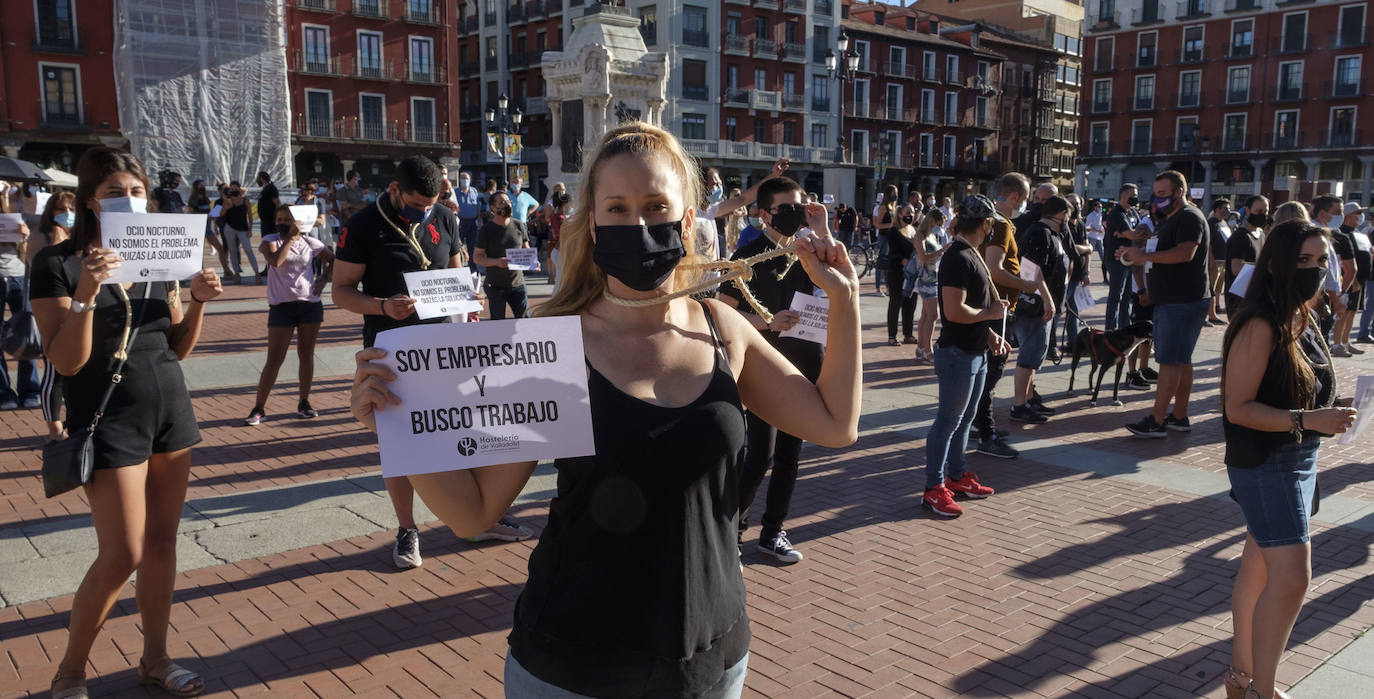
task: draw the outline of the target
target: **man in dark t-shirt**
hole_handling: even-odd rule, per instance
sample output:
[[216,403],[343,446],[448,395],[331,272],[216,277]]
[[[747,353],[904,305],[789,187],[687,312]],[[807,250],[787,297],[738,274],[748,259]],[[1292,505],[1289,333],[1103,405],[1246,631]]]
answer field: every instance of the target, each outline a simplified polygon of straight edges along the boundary
[[474,255],[474,261],[478,267],[486,267],[484,290],[487,296],[492,320],[505,320],[508,305],[514,318],[525,318],[528,312],[528,300],[523,271],[508,269],[507,250],[514,248],[528,248],[533,244],[524,224],[514,218],[510,197],[505,191],[492,194],[489,201],[492,218],[479,229]]
[[1226,242],[1222,252],[1216,256],[1225,260],[1225,295],[1227,314],[1232,315],[1239,310],[1242,297],[1230,292],[1230,288],[1246,263],[1254,263],[1257,259],[1263,240],[1263,227],[1267,224],[1269,213],[1269,203],[1266,197],[1256,195],[1248,198],[1240,225]]
[[1221,304],[1225,290],[1224,285],[1227,245],[1231,231],[1227,220],[1230,214],[1230,201],[1224,198],[1218,198],[1213,202],[1207,222],[1209,229],[1210,240],[1209,281],[1213,295],[1213,302],[1209,311],[1208,324],[1222,324],[1226,322],[1216,315],[1221,309]]
[[[1211,304],[1211,291],[1208,281],[1210,237],[1204,214],[1186,200],[1187,182],[1181,173],[1171,170],[1160,173],[1154,182],[1152,208],[1158,215],[1154,250],[1131,248],[1119,251],[1118,258],[1127,265],[1150,263],[1146,294],[1154,310],[1154,340],[1156,357],[1160,365],[1153,411],[1140,421],[1126,426],[1132,434],[1142,437],[1163,438],[1168,430],[1186,432],[1192,430],[1188,418],[1188,403],[1193,381],[1192,355]],[[1172,400],[1173,413],[1168,412]]]
[[278,189],[272,181],[269,172],[261,171],[257,178],[257,184],[262,188],[259,196],[257,212],[260,223],[260,235],[265,235],[275,230],[275,212],[277,207],[281,205]]
[[1141,218],[1135,209],[1138,199],[1138,189],[1136,185],[1127,183],[1120,188],[1117,201],[1104,217],[1104,256],[1106,260],[1109,285],[1105,324],[1107,330],[1114,330],[1129,325],[1132,310],[1131,275],[1127,267],[1116,258],[1116,251],[1122,247],[1131,245]]

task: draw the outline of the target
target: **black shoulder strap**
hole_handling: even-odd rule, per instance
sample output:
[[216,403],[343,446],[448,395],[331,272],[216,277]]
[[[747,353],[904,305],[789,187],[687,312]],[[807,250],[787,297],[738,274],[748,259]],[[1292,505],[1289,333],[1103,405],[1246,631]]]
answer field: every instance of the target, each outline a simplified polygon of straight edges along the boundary
[[122,353],[123,359],[117,359],[112,371],[110,383],[107,387],[93,415],[89,429],[92,433],[99,423],[116,387],[123,381],[122,371],[126,363],[129,349],[133,346],[139,332],[147,306],[147,301],[150,295],[152,283],[144,283],[143,303],[130,331],[129,336]]
[[704,299],[697,299],[705,315],[712,338],[713,345],[717,353],[719,359],[724,367],[729,367],[728,357],[725,352],[723,343],[720,337],[712,312]]

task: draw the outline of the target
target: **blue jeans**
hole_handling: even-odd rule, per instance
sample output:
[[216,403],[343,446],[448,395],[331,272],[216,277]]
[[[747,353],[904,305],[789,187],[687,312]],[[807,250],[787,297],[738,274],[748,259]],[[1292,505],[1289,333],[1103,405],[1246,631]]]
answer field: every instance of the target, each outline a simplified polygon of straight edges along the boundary
[[[12,386],[8,370],[8,359],[0,351],[0,400],[11,399],[17,400],[38,399],[40,395],[40,383],[34,360],[19,361],[17,366],[19,391],[17,396]],[[24,277],[0,277],[0,283],[3,287],[3,303],[0,303],[0,318],[4,318],[4,308],[8,309],[10,318],[22,312],[29,310],[25,302],[24,293]]]
[[879,294],[884,290],[885,286],[888,265],[887,260],[889,252],[889,244],[887,239],[883,234],[879,233],[878,244],[878,256],[875,262],[875,281]]
[[1123,328],[1131,323],[1131,298],[1130,294],[1131,278],[1131,267],[1123,264],[1115,259],[1108,259],[1107,266],[1109,287],[1105,311],[1106,315],[1105,320],[1106,330],[1114,330]]
[[935,348],[934,367],[938,382],[938,409],[927,435],[926,446],[926,491],[942,484],[946,475],[951,479],[958,480],[965,472],[968,437],[987,374],[988,356],[986,351],[974,354],[952,346]]
[[1364,290],[1365,294],[1365,307],[1359,320],[1356,333],[1357,337],[1369,337],[1374,334],[1374,281],[1365,282]]
[[475,264],[474,255],[476,240],[479,228],[478,219],[460,219],[459,228],[459,233],[460,239],[465,246],[468,253],[470,271],[474,273],[479,273],[481,269]]
[[506,308],[508,304],[513,318],[520,319],[527,317],[527,294],[524,286],[506,288],[484,285],[484,291],[488,298],[488,306],[492,320],[506,320]]
[[[508,652],[504,672],[504,694],[509,699],[586,699],[586,696],[565,690],[541,680],[530,673]],[[748,653],[734,666],[725,670],[719,681],[701,696],[707,699],[735,699],[741,696],[747,672]]]

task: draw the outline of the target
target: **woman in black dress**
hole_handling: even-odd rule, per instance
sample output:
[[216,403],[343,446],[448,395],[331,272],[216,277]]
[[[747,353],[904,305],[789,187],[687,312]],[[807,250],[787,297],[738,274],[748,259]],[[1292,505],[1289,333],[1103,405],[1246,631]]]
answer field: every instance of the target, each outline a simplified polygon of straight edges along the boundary
[[[718,301],[682,298],[701,274],[692,270],[694,203],[701,200],[696,165],[671,133],[633,122],[610,131],[584,166],[577,208],[560,230],[565,269],[559,289],[538,314],[579,316],[583,328],[596,456],[556,461],[560,478],[547,525],[530,560],[528,581],[517,604],[505,674],[507,697],[738,697],[743,687],[750,636],[737,544],[739,470],[746,432],[742,404],[779,429],[815,443],[838,448],[856,440],[861,384],[858,281],[843,246],[830,239],[824,206],[808,204],[805,219],[816,235],[797,241],[797,262],[830,299],[827,347],[818,379],[810,382],[737,312]],[[535,463],[518,463],[410,477],[417,492],[437,515],[460,535],[479,532],[498,519],[528,481]],[[374,428],[376,409],[394,409],[401,401],[387,389],[388,368],[368,362],[384,355],[381,349],[361,351],[351,404],[357,419]]]
[[[167,655],[166,640],[176,569],[176,538],[187,486],[192,446],[201,440],[179,362],[192,352],[201,331],[205,303],[221,293],[220,281],[212,270],[204,269],[190,280],[190,305],[184,312],[177,283],[147,282],[129,285],[103,284],[121,264],[117,252],[100,247],[99,213],[147,211],[148,179],[142,164],[130,154],[101,146],[88,150],[79,161],[75,207],[77,215],[71,239],[38,253],[32,275],[32,303],[48,359],[64,377],[69,424],[88,425],[110,380],[117,352],[128,355],[122,377],[94,434],[95,471],[85,488],[98,540],[98,555],[79,586],[72,604],[68,645],[53,682],[54,698],[86,697],[84,673],[91,647],[114,602],[132,574],[137,572],[137,600],[145,642],[139,668],[140,680],[181,696],[197,695],[205,686],[198,675],[175,664]],[[132,327],[139,328],[135,341],[129,343]]]

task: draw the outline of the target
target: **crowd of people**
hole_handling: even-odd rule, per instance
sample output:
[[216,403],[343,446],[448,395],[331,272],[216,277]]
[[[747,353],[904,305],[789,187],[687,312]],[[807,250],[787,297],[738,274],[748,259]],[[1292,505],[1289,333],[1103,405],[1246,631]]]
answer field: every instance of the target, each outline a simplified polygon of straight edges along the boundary
[[[587,157],[577,193],[555,184],[541,204],[518,177],[479,187],[420,156],[403,160],[385,189],[365,190],[356,171],[335,179],[306,178],[289,198],[261,171],[254,200],[240,182],[193,181],[184,199],[180,174],[163,171],[154,189],[140,161],[116,149],[92,148],[80,159],[77,190],[51,194],[21,243],[0,243],[0,273],[10,314],[31,308],[43,339],[42,379],[33,360],[20,362],[16,391],[0,370],[0,409],[43,407],[49,444],[72,438],[71,426],[94,425],[94,472],[86,486],[100,549],[73,602],[68,644],[53,684],[54,697],[84,697],[84,670],[95,636],[124,584],[136,572],[144,641],[139,677],[180,696],[198,694],[204,679],[168,658],[166,637],[175,569],[175,538],[199,431],[178,360],[192,353],[206,320],[205,309],[229,284],[267,284],[266,360],[245,426],[269,419],[268,400],[293,339],[299,360],[295,418],[318,417],[310,402],[315,344],[324,319],[326,289],[333,306],[361,317],[359,364],[351,397],[352,412],[366,427],[397,402],[373,340],[382,331],[418,323],[479,322],[482,313],[420,321],[403,279],[411,271],[468,268],[490,319],[575,315],[582,320],[597,455],[557,461],[558,493],[516,612],[506,670],[508,696],[636,694],[739,696],[747,672],[749,636],[740,561],[756,493],[768,478],[756,549],[785,565],[804,560],[785,531],[804,441],[840,447],[856,440],[860,398],[860,281],[846,247],[876,239],[875,293],[886,296],[887,346],[913,346],[913,362],[933,365],[940,400],[924,444],[923,506],[938,517],[959,517],[966,502],[995,495],[968,466],[967,451],[1008,460],[1020,455],[993,412],[994,392],[1014,352],[1008,420],[1033,426],[1058,413],[1036,389],[1038,371],[1070,354],[1079,332],[1094,332],[1079,311],[1105,294],[1104,333],[1148,322],[1150,335],[1125,355],[1127,388],[1156,391],[1150,412],[1123,427],[1138,438],[1190,431],[1194,352],[1203,326],[1224,324],[1222,412],[1228,474],[1248,531],[1233,601],[1233,666],[1224,677],[1229,697],[1275,697],[1274,674],[1305,591],[1318,442],[1351,426],[1355,411],[1341,402],[1332,360],[1363,353],[1371,338],[1371,225],[1361,205],[1328,195],[1273,208],[1264,196],[1212,201],[1204,214],[1180,172],[1160,172],[1143,201],[1138,184],[1124,183],[1115,201],[1086,200],[1012,171],[957,201],[887,185],[871,209],[842,204],[829,209],[788,176],[785,158],[751,187],[726,190],[720,172],[699,169],[671,133],[633,123],[611,131]],[[534,533],[506,514],[535,467],[523,463],[384,480],[399,525],[391,554],[398,569],[422,566],[414,495],[458,534],[474,541],[529,539]],[[206,240],[219,264],[181,283],[107,284],[121,257],[99,245],[101,212],[199,213],[207,216]],[[797,293],[830,299],[825,344],[793,336]],[[508,249],[536,247],[553,296],[532,305],[523,271],[509,269]],[[0,185],[0,213],[23,209],[27,190]],[[753,268],[739,283],[711,281],[739,264]],[[97,403],[113,372],[119,376],[108,407]],[[292,210],[313,205],[313,219]]]

